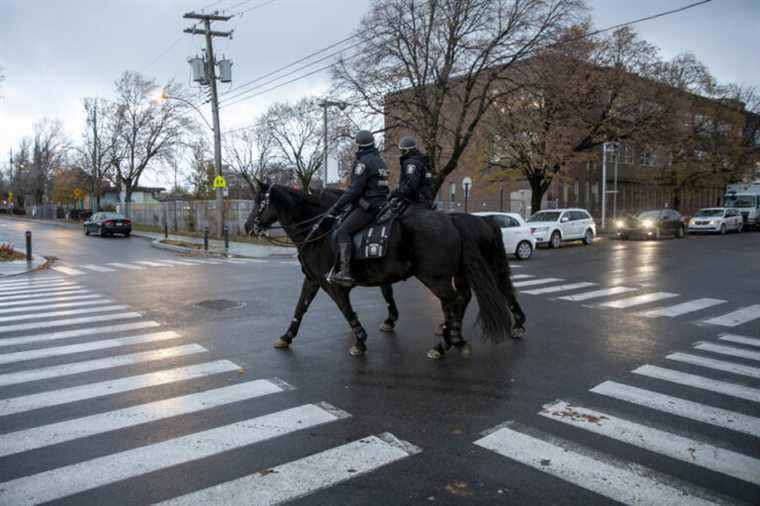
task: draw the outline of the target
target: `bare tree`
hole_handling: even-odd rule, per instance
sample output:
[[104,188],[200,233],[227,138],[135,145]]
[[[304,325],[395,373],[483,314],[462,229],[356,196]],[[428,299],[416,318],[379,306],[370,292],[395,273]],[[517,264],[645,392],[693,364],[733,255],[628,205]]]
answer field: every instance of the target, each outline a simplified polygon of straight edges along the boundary
[[385,130],[414,132],[430,157],[434,188],[438,189],[446,176],[455,170],[481,121],[494,103],[515,91],[508,77],[515,64],[554,39],[557,31],[574,21],[584,10],[584,2],[579,0],[433,0],[426,2],[411,0],[375,0],[357,35],[362,42],[357,57],[345,60],[334,70],[333,76],[337,86],[349,102],[358,103],[368,112],[385,116]]
[[[187,106],[180,101],[168,100],[158,104],[149,98],[149,93],[157,87],[156,82],[134,72],[127,71],[115,83],[116,93],[114,125],[118,125],[117,147],[111,162],[114,167],[117,181],[125,193],[125,202],[126,214],[130,215],[132,195],[146,169],[157,167],[161,163],[172,159],[175,150],[183,146],[183,138],[195,125],[188,114]],[[182,88],[172,81],[164,86],[165,93],[169,96],[182,96]]]
[[323,136],[321,111],[314,98],[304,98],[294,104],[286,103],[276,103],[267,110],[262,119],[263,124],[269,131],[274,142],[276,156],[283,163],[290,166],[301,188],[305,191],[309,191],[312,180],[322,166],[323,162],[323,151],[322,140]]
[[94,210],[100,209],[100,201],[104,184],[109,177],[113,167],[112,161],[117,157],[117,152],[123,119],[123,115],[117,114],[117,109],[114,104],[102,98],[92,97],[83,99],[83,105],[86,116],[86,124],[83,134],[83,141],[80,149],[83,169],[89,176],[89,189]]
[[224,160],[231,171],[245,181],[251,192],[255,193],[257,187],[255,183],[256,178],[263,179],[267,178],[275,162],[274,158],[276,145],[272,133],[261,119],[253,127],[244,129],[233,133],[225,137],[223,146],[224,150]]
[[34,125],[31,156],[31,165],[28,177],[28,190],[31,194],[35,203],[40,204],[50,197],[52,188],[53,172],[55,168],[61,165],[68,148],[67,142],[62,130],[61,121],[44,118]]

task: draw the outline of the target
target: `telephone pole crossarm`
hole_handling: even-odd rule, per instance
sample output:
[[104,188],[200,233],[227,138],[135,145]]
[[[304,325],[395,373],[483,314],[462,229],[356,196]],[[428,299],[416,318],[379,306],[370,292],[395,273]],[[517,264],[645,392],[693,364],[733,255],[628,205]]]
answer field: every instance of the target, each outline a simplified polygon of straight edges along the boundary
[[202,30],[195,28],[188,28],[183,30],[184,34],[185,33],[196,35],[206,35],[207,33],[213,37],[232,37],[233,31],[226,32],[210,30],[211,31]]
[[183,18],[188,19],[194,19],[214,21],[228,21],[234,16],[219,15],[218,11],[212,14],[200,14],[193,12],[184,13]]

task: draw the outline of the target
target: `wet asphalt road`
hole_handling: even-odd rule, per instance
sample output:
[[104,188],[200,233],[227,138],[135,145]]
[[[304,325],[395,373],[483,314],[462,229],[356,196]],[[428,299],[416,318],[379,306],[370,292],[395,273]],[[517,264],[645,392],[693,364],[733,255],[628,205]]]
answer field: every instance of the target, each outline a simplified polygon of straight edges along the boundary
[[[80,230],[0,220],[0,237],[20,237],[25,228],[33,229],[36,251],[60,258],[56,265],[69,270],[39,272],[31,278],[60,278],[61,288],[94,294],[83,310],[120,305],[129,307],[92,314],[117,315],[136,311],[139,316],[94,322],[76,321],[91,314],[42,315],[68,309],[34,307],[60,303],[37,300],[64,297],[43,286],[0,288],[0,504],[53,501],[62,504],[140,504],[161,501],[226,483],[253,503],[265,490],[272,497],[294,499],[299,504],[610,504],[612,498],[667,497],[666,491],[678,491],[681,505],[694,503],[697,496],[730,502],[760,503],[760,428],[760,232],[660,241],[599,241],[592,246],[568,245],[556,251],[541,249],[528,262],[514,262],[517,283],[536,283],[521,287],[520,300],[528,317],[526,338],[495,346],[481,341],[473,324],[476,308],[471,306],[464,328],[474,347],[471,359],[453,353],[436,363],[424,357],[441,316],[438,301],[414,280],[395,286],[401,317],[393,336],[378,332],[386,312],[379,289],[357,289],[353,293],[354,308],[369,334],[367,357],[356,359],[346,353],[353,339],[338,309],[321,293],[314,302],[290,351],[274,350],[270,343],[287,329],[303,275],[291,258],[248,263],[166,264],[187,259],[151,248],[146,240],[85,238]],[[282,391],[192,411],[184,396],[258,380],[269,380]],[[161,383],[153,376],[137,387],[114,393],[112,384],[98,394],[89,386],[156,372],[223,361],[231,366],[220,371]],[[80,424],[90,432],[39,444],[43,427],[97,415]],[[525,462],[518,452],[504,456],[484,447],[483,434],[499,428],[489,439],[515,452],[517,435],[528,435]],[[650,403],[659,394],[678,398],[659,410],[643,400],[622,400],[620,385],[642,389]],[[115,411],[128,408],[152,418],[105,428]],[[88,343],[165,331],[177,333],[152,340],[116,342],[97,350]],[[308,457],[359,440],[369,449],[362,458],[348,449],[308,461]],[[630,291],[580,300],[559,299],[617,286]],[[227,300],[245,307],[223,311],[198,307],[199,302]],[[182,347],[170,354],[124,361],[122,355]],[[674,316],[646,317],[640,313],[675,306],[685,313]],[[143,330],[92,330],[136,322],[156,322]],[[54,356],[9,354],[77,345]],[[567,466],[540,444],[571,450]],[[190,495],[189,503],[228,502],[218,495]],[[163,416],[155,403],[163,399],[178,412]],[[2,442],[22,441],[19,452],[2,451]],[[285,410],[281,420],[244,422]],[[562,399],[576,407],[554,407],[541,414],[542,407]],[[204,445],[205,438],[221,427],[220,442]],[[740,343],[719,338],[727,334],[751,338]],[[607,381],[607,395],[588,391]],[[258,482],[232,481],[259,472]],[[196,455],[180,443],[208,450]],[[82,397],[65,403],[77,386]],[[652,372],[665,370],[670,380],[654,377]],[[28,293],[35,296],[27,307],[20,302]],[[526,293],[566,285],[554,292]],[[270,423],[275,433],[258,435]],[[235,439],[244,433],[260,439]],[[316,404],[317,415],[303,410]],[[109,263],[136,265],[132,270]],[[366,437],[391,433],[376,441]],[[76,320],[58,327],[49,323]]]

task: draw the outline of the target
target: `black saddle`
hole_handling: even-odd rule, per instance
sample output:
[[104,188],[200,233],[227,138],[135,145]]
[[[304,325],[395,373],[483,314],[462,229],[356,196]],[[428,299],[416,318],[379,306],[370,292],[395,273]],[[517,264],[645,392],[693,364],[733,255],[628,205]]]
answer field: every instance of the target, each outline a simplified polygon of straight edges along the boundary
[[[352,261],[378,259],[384,258],[387,252],[389,242],[392,235],[398,228],[396,219],[404,210],[392,205],[385,205],[380,211],[369,225],[352,236]],[[336,234],[341,220],[335,226],[332,236],[334,246],[336,243]],[[348,214],[346,213],[343,218]]]

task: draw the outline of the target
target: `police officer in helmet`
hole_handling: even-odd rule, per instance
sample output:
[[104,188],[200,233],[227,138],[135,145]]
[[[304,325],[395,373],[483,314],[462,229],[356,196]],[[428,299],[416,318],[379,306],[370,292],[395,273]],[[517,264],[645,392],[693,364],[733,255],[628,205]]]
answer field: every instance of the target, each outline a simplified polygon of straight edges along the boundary
[[371,223],[384,203],[389,193],[388,182],[388,170],[374,143],[374,138],[371,132],[363,130],[356,133],[355,142],[357,146],[356,158],[352,166],[349,187],[329,212],[340,212],[352,205],[352,209],[339,227],[337,233],[337,243],[340,266],[339,271],[333,275],[332,282],[346,286],[351,286],[354,282],[350,269],[352,250],[352,235],[361,230]]
[[399,184],[391,197],[400,197],[412,203],[420,204],[431,209],[433,203],[432,178],[427,157],[417,150],[416,138],[409,136],[403,136],[399,142],[400,160],[400,171]]

